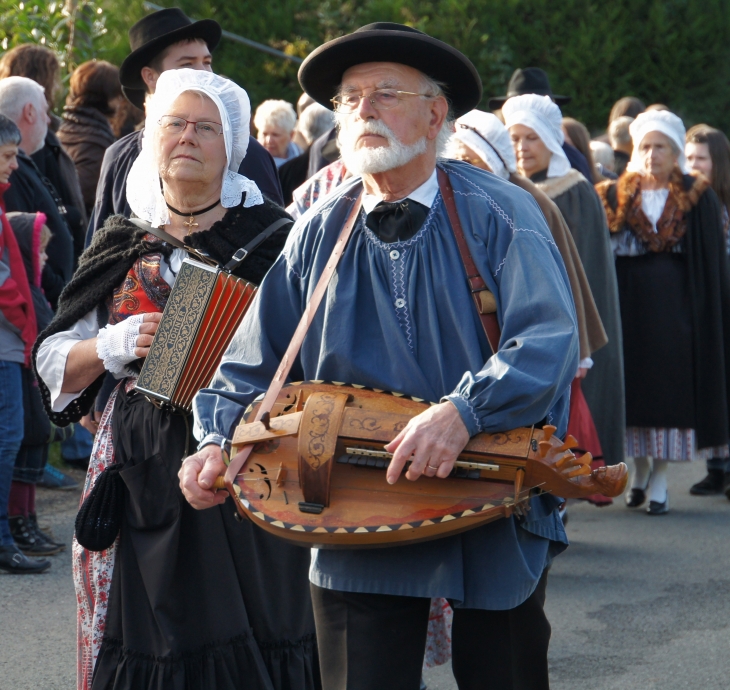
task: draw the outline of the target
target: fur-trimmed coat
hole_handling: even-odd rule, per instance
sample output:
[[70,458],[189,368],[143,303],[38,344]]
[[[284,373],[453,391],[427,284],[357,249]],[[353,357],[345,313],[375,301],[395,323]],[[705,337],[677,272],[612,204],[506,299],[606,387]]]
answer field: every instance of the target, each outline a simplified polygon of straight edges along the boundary
[[[619,257],[622,278],[621,308],[625,320],[632,317],[641,324],[641,334],[626,331],[626,363],[646,379],[645,388],[665,377],[671,381],[670,391],[676,391],[686,377],[688,391],[682,395],[664,395],[627,383],[627,422],[634,427],[673,426],[695,428],[698,449],[727,445],[730,432],[730,405],[727,400],[730,389],[730,283],[720,203],[704,177],[681,174],[677,168],[670,180],[669,195],[655,233],[641,206],[641,173],[625,173],[618,180],[602,182],[596,188],[606,211],[611,234],[630,230],[647,250],[641,256]],[[686,340],[688,371],[680,371],[662,361],[661,350],[671,344],[670,355]],[[676,314],[673,322],[667,316],[683,306],[686,323],[681,333]],[[637,347],[651,353],[634,366]],[[673,332],[660,332],[660,323],[676,323]],[[653,297],[655,308],[657,325],[652,323],[650,301]]]
[[612,250],[605,214],[598,198],[591,185],[579,171],[571,170],[564,176],[553,178],[533,176],[533,181],[559,208],[572,234],[608,339],[608,344],[593,355],[594,364],[581,385],[597,429],[606,465],[616,464],[624,460],[625,413],[622,336],[617,283]]
[[[47,412],[54,423],[61,426],[77,421],[89,411],[104,380],[103,374],[61,412],[52,412],[49,390],[38,374],[36,361],[39,346],[46,338],[70,328],[92,310],[99,307],[101,326],[106,325],[106,300],[124,280],[128,272],[139,257],[152,252],[170,253],[173,248],[161,242],[150,242],[145,238],[146,232],[122,216],[112,216],[95,235],[90,246],[80,257],[79,265],[71,281],[60,296],[57,312],[52,322],[39,336],[34,346],[32,357]],[[194,233],[187,239],[193,248],[209,255],[222,265],[228,262],[236,250],[244,246],[280,218],[289,217],[283,208],[265,199],[264,204],[245,208],[242,205],[228,210],[223,219],[213,224],[210,229]],[[235,275],[258,285],[283,248],[291,225],[286,225],[267,240],[234,271]]]

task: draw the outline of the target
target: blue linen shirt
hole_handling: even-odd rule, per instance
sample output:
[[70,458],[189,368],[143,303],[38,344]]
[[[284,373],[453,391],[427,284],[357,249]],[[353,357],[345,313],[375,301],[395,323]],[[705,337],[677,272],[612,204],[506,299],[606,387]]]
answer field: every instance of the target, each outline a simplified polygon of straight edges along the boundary
[[[359,219],[292,371],[292,380],[334,380],[401,392],[430,401],[449,400],[456,406],[470,434],[500,431],[547,420],[566,432],[570,384],[578,365],[578,340],[575,311],[565,267],[541,211],[531,195],[498,177],[457,161],[438,163],[450,175],[459,214],[474,261],[496,299],[502,334],[498,353],[493,356],[467,286],[463,266],[440,192],[421,230],[408,241],[384,244]],[[532,499],[528,517],[502,519],[459,535],[404,547],[361,550],[313,550],[310,578],[318,586],[340,590],[426,597],[446,597],[467,608],[510,609],[522,603],[533,591],[546,565],[568,544],[554,497],[545,495]],[[311,208],[292,229],[286,247],[265,278],[253,304],[233,340],[210,387],[200,392],[194,401],[195,433],[202,446],[218,435],[230,437],[246,406],[267,388],[362,185],[357,177]]]

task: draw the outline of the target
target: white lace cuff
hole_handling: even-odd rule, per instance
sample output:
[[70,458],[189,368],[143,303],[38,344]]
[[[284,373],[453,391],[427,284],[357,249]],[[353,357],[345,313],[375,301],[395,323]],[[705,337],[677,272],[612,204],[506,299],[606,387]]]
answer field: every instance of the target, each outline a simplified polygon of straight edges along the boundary
[[134,370],[128,369],[126,365],[139,358],[134,354],[141,324],[144,318],[144,314],[136,314],[119,323],[107,326],[100,330],[97,336],[96,350],[99,357],[103,362],[105,369],[117,376],[135,375]]

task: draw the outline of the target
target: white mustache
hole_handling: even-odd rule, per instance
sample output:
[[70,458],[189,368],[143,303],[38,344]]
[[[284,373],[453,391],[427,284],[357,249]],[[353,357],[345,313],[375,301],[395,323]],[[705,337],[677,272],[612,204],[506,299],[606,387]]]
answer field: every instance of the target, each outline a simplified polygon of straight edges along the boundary
[[365,134],[374,134],[384,137],[387,141],[389,146],[392,146],[394,142],[400,143],[393,131],[381,120],[367,120],[365,121],[356,121],[344,127],[340,124],[340,136],[347,141],[350,145],[354,145],[358,138]]

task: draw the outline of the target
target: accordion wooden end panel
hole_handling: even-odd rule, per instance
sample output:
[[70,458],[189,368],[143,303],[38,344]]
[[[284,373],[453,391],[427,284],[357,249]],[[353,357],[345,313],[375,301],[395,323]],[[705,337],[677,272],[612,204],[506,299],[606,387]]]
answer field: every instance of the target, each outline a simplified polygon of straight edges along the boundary
[[135,388],[158,404],[167,405],[175,409],[187,412],[191,410],[193,397],[202,388],[209,384],[222,357],[253,299],[256,289],[254,285],[218,269],[186,258],[182,264],[149,352],[145,360]]
[[518,429],[473,437],[458,459],[452,475],[445,479],[422,477],[412,482],[403,477],[393,486],[386,483],[386,470],[391,456],[382,448],[415,416],[430,406],[423,401],[363,388],[315,382],[284,386],[267,422],[252,422],[258,405],[250,406],[233,437],[234,451],[255,443],[248,459],[242,467],[234,456],[225,479],[220,477],[217,486],[230,488],[239,512],[264,529],[291,542],[323,548],[373,548],[425,541],[465,531],[521,510],[532,493],[543,490],[564,497],[579,497],[597,493],[616,496],[625,489],[628,474],[625,464],[592,471],[590,453],[577,458],[572,451],[578,444],[570,436],[564,443],[554,435],[554,427]]

